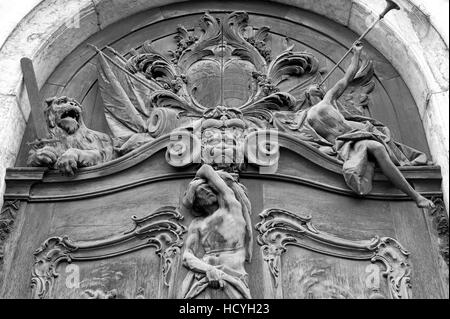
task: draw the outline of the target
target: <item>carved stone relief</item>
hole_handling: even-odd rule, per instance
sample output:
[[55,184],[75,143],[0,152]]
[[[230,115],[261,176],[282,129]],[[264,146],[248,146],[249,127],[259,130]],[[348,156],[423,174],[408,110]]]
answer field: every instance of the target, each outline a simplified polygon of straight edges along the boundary
[[[245,262],[251,262],[252,242],[252,227],[250,223],[251,206],[244,187],[225,171],[214,171],[211,166],[203,165],[183,197],[182,206],[183,213],[189,213],[195,216],[189,226],[185,245],[182,237],[187,229],[179,223],[183,216],[172,207],[164,207],[143,218],[133,218],[136,227],[119,236],[104,240],[74,242],[66,237],[50,237],[35,251],[35,264],[32,274],[33,298],[52,298],[55,282],[59,276],[57,269],[59,264],[97,260],[105,260],[148,247],[153,247],[161,258],[160,269],[160,279],[165,289],[173,289],[178,265],[178,258],[182,257],[182,265],[189,270],[182,283],[178,283],[178,298],[195,298],[208,296],[215,298],[252,298],[248,282],[250,278],[245,269]],[[382,277],[387,279],[388,295],[384,295],[378,284],[372,285],[367,284],[367,298],[382,298],[405,299],[411,298],[411,270],[408,260],[409,253],[394,239],[387,237],[352,241],[319,231],[312,225],[310,216],[303,216],[279,209],[268,209],[259,214],[262,220],[255,227],[258,232],[258,242],[261,247],[261,256],[264,263],[264,278],[262,283],[266,298],[283,298],[283,273],[282,256],[290,246],[295,246],[324,255],[349,260],[369,262],[365,270],[371,272],[370,263],[383,266],[380,278],[374,277],[374,282],[379,282]],[[308,298],[354,298],[350,289],[326,279],[332,265],[301,265],[302,276],[296,279],[304,287],[309,287],[302,293]],[[85,289],[80,297],[88,299],[112,299],[125,296],[117,288],[105,289],[97,285],[89,285],[98,288]],[[113,277],[117,281],[125,275],[106,266],[96,270],[103,272],[94,276],[100,278]],[[145,299],[144,290],[141,286],[131,298]],[[224,196],[225,206],[220,206],[220,196]],[[183,255],[179,255],[184,244]]]
[[[428,165],[425,154],[391,140],[388,128],[374,119],[367,117],[366,109],[374,87],[372,62],[362,57],[359,43],[354,48],[354,59],[344,79],[328,90],[319,85],[324,71],[316,57],[309,52],[295,52],[291,46],[273,58],[267,43],[270,39],[269,28],[248,26],[248,13],[234,12],[219,19],[207,13],[201,18],[198,29],[179,27],[176,34],[177,48],[168,56],[155,51],[151,43],[146,42],[127,59],[110,48],[115,59],[98,50],[98,81],[105,114],[112,136],[91,130],[84,125],[81,105],[71,98],[64,97],[49,99],[46,113],[50,134],[49,139],[36,141],[29,157],[29,165],[55,168],[66,174],[74,174],[78,168],[102,164],[124,155],[147,143],[157,142],[168,136],[165,159],[172,167],[185,167],[192,164],[203,163],[183,197],[181,208],[183,214],[191,214],[194,218],[187,228],[180,223],[184,216],[173,207],[164,207],[143,218],[132,217],[136,227],[120,236],[98,241],[75,242],[64,236],[48,238],[36,251],[32,278],[33,298],[50,298],[58,275],[57,268],[60,263],[66,263],[108,259],[152,246],[160,258],[160,285],[175,297],[174,282],[180,264],[188,271],[177,292],[180,298],[214,297],[252,298],[246,264],[251,262],[253,241],[252,226],[250,221],[251,205],[244,186],[239,183],[239,174],[250,163],[272,173],[276,172],[280,154],[278,133],[316,149],[324,157],[330,157],[342,164],[345,181],[350,188],[361,196],[371,191],[375,162],[370,155],[379,151],[387,154],[381,164],[393,164],[387,174],[395,185],[413,197],[420,207],[432,207],[432,203],[404,186],[406,182],[394,165]],[[388,285],[387,295],[376,286],[367,286],[369,298],[411,299],[409,253],[394,239],[387,237],[355,241],[340,238],[316,229],[311,222],[311,218],[280,209],[266,209],[260,215],[262,220],[256,226],[263,264],[265,297],[283,298],[283,258],[289,246],[295,246],[324,255],[356,261],[383,268],[382,276]],[[319,265],[315,268],[305,265],[300,283],[311,288],[304,290],[306,296],[328,298],[354,298],[353,293],[346,287],[327,281],[328,265]],[[441,202],[435,201],[436,208],[430,212],[437,222],[442,255],[448,266],[448,221],[443,216]],[[91,299],[112,299],[124,295],[118,288],[96,287],[83,290],[81,297]],[[146,298],[144,287],[136,287],[133,298]],[[7,232],[9,221],[1,219],[0,236]],[[337,126],[340,134],[330,134]],[[188,229],[185,243],[182,237]]]
[[117,290],[113,290],[105,292],[99,289],[95,290],[86,290],[84,293],[86,297],[85,299],[116,299],[117,294]]
[[439,254],[437,257],[437,261],[440,277],[444,284],[445,297],[448,298],[449,276],[449,229],[448,214],[446,211],[444,202],[442,197],[437,196],[432,198],[432,199],[436,207],[429,211],[424,211],[424,215],[428,215],[426,219],[428,223],[430,231],[430,235],[434,250]]
[[85,126],[83,117],[82,106],[75,99],[64,97],[47,99],[46,103],[47,107],[45,111],[47,128],[49,133],[48,139],[38,140],[32,143],[33,147],[29,154],[28,165],[33,166],[43,166],[58,169],[63,173],[69,175],[73,175],[78,168],[92,166],[109,161],[116,157],[113,147],[113,141],[108,135],[90,129]]
[[236,181],[234,177],[223,171],[216,172],[211,166],[204,164],[197,173],[196,177],[190,184],[183,198],[183,209],[196,217],[189,226],[183,258],[183,264],[189,271],[183,282],[180,297],[188,299],[200,297],[211,297],[211,290],[220,290],[213,297],[243,298],[248,299],[251,295],[248,283],[249,278],[244,266],[245,262],[251,262],[253,245],[251,221],[250,222],[251,205],[246,193],[245,187]]
[[[266,297],[273,298],[283,298],[283,289],[281,284],[282,270],[282,254],[287,251],[287,246],[295,246],[327,255],[354,260],[366,260],[373,263],[381,262],[385,269],[382,275],[388,282],[390,298],[397,299],[411,299],[411,287],[410,280],[411,270],[408,261],[409,252],[402,247],[396,240],[388,237],[376,237],[369,240],[357,241],[352,241],[334,236],[317,230],[311,222],[311,216],[303,216],[281,209],[266,209],[260,215],[262,221],[255,226],[258,231],[258,243],[261,247],[262,256],[266,266],[266,272],[271,276],[272,288]],[[352,298],[348,291],[330,287],[321,287],[321,291],[335,291],[335,297],[340,295]],[[380,298],[380,292],[375,288],[369,296],[373,298]]]
[[429,214],[432,218],[435,229],[438,235],[438,241],[439,251],[448,268],[449,264],[449,228],[448,213],[446,212],[444,203],[442,197],[436,197],[432,199],[436,207],[429,212]]
[[[35,252],[35,262],[31,282],[34,298],[52,298],[52,289],[59,274],[57,270],[58,265],[63,262],[68,263],[107,259],[125,254],[148,247],[156,248],[156,254],[161,257],[161,269],[160,280],[167,286],[173,285],[172,267],[174,259],[178,257],[180,248],[183,244],[182,236],[186,229],[180,222],[184,217],[173,207],[163,207],[143,218],[131,217],[135,224],[134,228],[119,236],[107,239],[88,242],[74,242],[66,237],[50,237]],[[106,291],[98,289],[95,290],[85,290],[83,298],[110,299],[121,293],[116,290]],[[141,289],[136,295],[142,295]]]
[[3,205],[2,209],[0,213],[0,279],[2,279],[3,275],[2,273],[4,256],[5,252],[4,250],[5,246],[5,243],[13,229],[14,224],[16,217],[16,215],[19,209],[21,204],[20,200],[12,200],[10,201],[5,201]]
[[[48,101],[47,116],[51,139],[35,141],[36,147],[30,154],[29,165],[57,168],[64,173],[73,174],[77,168],[96,165],[120,156],[167,134],[171,136],[166,155],[167,162],[172,166],[181,167],[194,163],[207,163],[218,169],[239,173],[247,162],[276,172],[279,150],[276,143],[262,138],[278,130],[297,140],[317,148],[326,156],[332,156],[342,163],[345,182],[355,192],[363,196],[371,191],[375,165],[379,166],[393,184],[414,199],[419,207],[432,208],[433,203],[416,192],[395,166],[428,165],[425,154],[392,140],[389,129],[374,119],[364,116],[374,87],[374,65],[362,55],[362,42],[354,43],[352,61],[344,77],[329,89],[323,87],[322,75],[325,71],[314,56],[307,52],[294,52],[292,44],[276,57],[271,57],[271,51],[266,44],[270,39],[270,29],[265,26],[258,28],[249,25],[249,14],[238,10],[219,19],[206,12],[200,20],[197,28],[178,27],[176,37],[177,49],[168,53],[172,59],[155,50],[150,42],[146,42],[127,59],[111,48],[106,49],[114,54],[114,59],[94,47],[98,52],[98,81],[106,118],[113,137],[87,129],[84,125],[80,104],[65,97]],[[261,137],[261,142],[255,144],[254,135]]]

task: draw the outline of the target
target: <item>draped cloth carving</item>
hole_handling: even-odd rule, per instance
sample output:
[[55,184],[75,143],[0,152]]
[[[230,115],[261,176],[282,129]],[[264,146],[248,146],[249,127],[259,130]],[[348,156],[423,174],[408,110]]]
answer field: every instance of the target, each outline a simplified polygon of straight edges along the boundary
[[362,128],[341,134],[334,143],[329,142],[314,129],[305,119],[311,106],[308,91],[309,87],[320,82],[323,70],[315,57],[310,53],[293,51],[294,46],[286,42],[285,50],[273,58],[267,45],[270,35],[268,26],[256,29],[248,24],[249,18],[248,13],[239,11],[228,14],[221,21],[206,12],[199,22],[199,27],[192,31],[180,25],[177,30],[177,49],[168,53],[173,58],[156,51],[151,42],[146,42],[127,59],[116,53],[115,61],[99,50],[99,88],[104,102],[106,118],[117,143],[117,148],[122,155],[165,134],[171,134],[171,141],[167,147],[166,159],[171,166],[182,167],[194,163],[207,163],[218,169],[236,172],[243,170],[245,161],[263,168],[270,168],[270,172],[276,171],[279,149],[270,141],[254,145],[253,132],[269,132],[277,130],[287,133],[289,137],[318,148],[325,156],[331,156],[342,162],[344,179],[349,187],[358,194],[363,195],[371,191],[375,165],[363,140],[377,141],[385,147],[393,164],[399,166],[428,165],[425,154],[393,140],[388,127],[366,115],[374,85],[374,69],[371,61],[364,59],[357,73],[337,100],[337,107],[346,120],[363,124]]
[[341,112],[347,120],[355,121],[363,124],[364,128],[358,130],[354,130],[342,135],[337,139],[335,144],[330,143],[318,134],[305,119],[307,115],[308,109],[297,111],[299,112],[275,112],[273,124],[282,132],[285,132],[299,138],[316,147],[328,155],[335,157],[343,162],[343,172],[344,178],[348,186],[355,192],[359,194],[368,194],[371,190],[375,164],[368,157],[367,151],[364,147],[364,144],[357,144],[358,141],[367,140],[372,140],[377,141],[384,145],[393,163],[398,166],[419,166],[428,164],[427,157],[424,153],[393,140],[389,129],[380,122],[372,118],[352,114],[345,109],[341,104],[338,104]]

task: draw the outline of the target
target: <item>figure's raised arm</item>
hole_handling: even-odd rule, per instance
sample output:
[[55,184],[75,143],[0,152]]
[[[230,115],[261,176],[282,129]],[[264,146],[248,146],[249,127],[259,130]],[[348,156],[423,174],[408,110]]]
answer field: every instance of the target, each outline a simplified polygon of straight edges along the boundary
[[233,191],[219,175],[210,165],[204,164],[197,172],[196,176],[203,179],[207,181],[209,185],[216,189],[224,198],[228,203],[227,199],[235,199],[234,193]]
[[325,95],[323,100],[331,101],[339,98],[348,86],[349,84],[354,78],[358,71],[359,66],[359,62],[361,51],[363,47],[362,43],[358,41],[354,44],[353,49],[353,54],[352,58],[351,63],[345,74],[343,78],[336,83]]
[[185,193],[183,197],[182,202],[183,206],[190,209],[192,206],[194,201],[195,195],[195,191],[198,186],[203,183],[206,183],[206,180],[196,177],[189,184],[188,188]]

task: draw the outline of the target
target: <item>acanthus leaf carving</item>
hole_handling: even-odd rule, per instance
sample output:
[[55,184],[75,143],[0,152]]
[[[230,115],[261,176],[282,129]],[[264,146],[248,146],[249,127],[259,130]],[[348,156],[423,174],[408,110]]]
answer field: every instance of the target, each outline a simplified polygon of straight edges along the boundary
[[411,268],[407,260],[408,255],[410,254],[407,250],[403,248],[399,242],[392,238],[386,237],[380,238],[380,240],[375,251],[375,255],[371,260],[372,262],[381,261],[384,265],[386,269],[383,273],[383,276],[388,278],[389,284],[389,289],[392,299],[411,299],[411,285],[410,280],[411,272]]
[[270,28],[266,26],[259,28],[256,32],[252,32],[253,34],[247,37],[246,38],[246,39],[251,45],[255,47],[268,63],[270,63],[272,58],[271,55],[271,49],[268,45],[267,47],[267,42],[270,37],[270,33],[269,35]]
[[[106,119],[114,136],[114,150],[110,158],[94,159],[86,166],[91,166],[125,154],[145,143],[150,143],[162,136],[181,128],[196,129],[198,120],[205,120],[207,111],[218,107],[241,110],[246,126],[244,135],[251,130],[272,127],[272,116],[274,112],[284,109],[293,110],[297,104],[296,97],[288,92],[280,92],[279,83],[287,77],[294,76],[298,78],[307,74],[308,78],[318,72],[317,61],[310,54],[292,52],[292,48],[278,56],[268,65],[271,60],[270,48],[267,44],[270,38],[270,29],[265,26],[257,28],[249,25],[249,14],[243,11],[238,11],[225,15],[221,20],[206,12],[200,19],[198,29],[178,26],[175,38],[177,45],[176,52],[169,52],[172,56],[172,60],[156,50],[150,41],[144,42],[140,49],[131,51],[131,57],[127,59],[112,48],[105,48],[117,56],[115,60],[96,49],[99,54],[99,85],[105,108]],[[231,77],[242,80],[242,86],[251,83],[248,89],[242,91],[236,101],[233,94],[228,101],[226,97],[209,105],[201,93],[195,93],[212,78],[192,78],[193,73],[209,72],[214,77]],[[60,165],[63,171],[67,167],[68,173],[75,173],[70,168],[72,163],[70,159]],[[43,153],[41,161],[35,165],[44,165],[51,154]],[[214,70],[220,63],[224,64],[222,71]],[[244,167],[239,163],[233,163],[234,167]],[[162,118],[159,115],[161,109],[165,110]],[[176,116],[169,115],[171,109],[175,112]],[[208,163],[207,159],[202,157],[201,161]]]
[[[122,155],[146,143],[160,143],[157,139],[182,128],[209,145],[201,145],[202,149],[212,149],[211,145],[214,138],[215,149],[225,149],[219,166],[230,171],[240,171],[247,164],[241,155],[229,157],[230,143],[242,144],[249,132],[260,129],[277,129],[284,132],[290,138],[318,149],[323,157],[334,157],[343,167],[342,174],[348,187],[361,196],[371,192],[375,163],[381,160],[391,165],[428,165],[425,154],[393,140],[389,129],[375,119],[363,116],[369,103],[369,95],[374,88],[374,72],[372,62],[361,58],[362,46],[359,42],[354,44],[352,61],[344,77],[326,91],[322,84],[322,70],[318,59],[311,53],[294,51],[293,44],[272,60],[267,44],[270,33],[269,27],[261,27],[256,31],[249,23],[249,14],[243,11],[236,11],[217,18],[207,12],[200,18],[199,29],[192,31],[186,27],[178,27],[177,39],[177,51],[173,53],[176,63],[154,49],[152,43],[148,41],[127,60],[121,55],[116,62],[99,51],[99,88],[104,103],[106,119],[119,144],[113,148],[108,137],[92,132],[100,141],[102,152],[98,153],[91,147],[88,152],[70,149],[57,160],[51,145],[46,146],[33,155],[30,164],[36,156],[38,166],[51,166],[55,163],[64,172],[71,174],[79,167],[96,165]],[[198,130],[204,128],[203,123],[211,120],[204,116],[211,109],[241,110],[244,127],[240,121],[216,119],[216,137],[210,138],[199,137]],[[403,175],[397,172],[392,183],[399,186],[421,207],[432,208],[432,203],[409,187]],[[167,124],[176,117],[168,116],[159,122],[162,129],[154,130],[149,118],[152,113],[152,121],[157,118],[155,110],[159,108],[179,110],[175,123]],[[350,145],[356,143],[365,144],[369,153],[381,147],[391,156],[367,156]],[[201,151],[200,162],[217,165],[219,155]],[[78,125],[79,114],[73,110],[62,121],[69,122],[69,131]],[[194,163],[184,159],[180,161],[168,160],[169,164],[178,167]],[[170,153],[174,144],[165,142]],[[115,65],[117,73],[113,70],[106,60]],[[332,125],[325,124],[331,118]],[[237,145],[236,149],[241,149],[243,145]],[[186,158],[197,158],[192,154]],[[359,61],[366,61],[361,67]],[[210,128],[206,133],[212,133]]]
[[51,294],[55,279],[60,275],[56,270],[57,265],[62,262],[71,262],[70,252],[74,251],[78,248],[66,237],[51,237],[44,241],[44,243],[34,252],[35,261],[32,273],[31,285],[33,292],[33,298],[38,299],[42,299]]
[[319,70],[319,62],[312,54],[305,52],[296,52],[292,51],[293,47],[292,46],[285,51],[279,54],[270,64],[268,68],[267,75],[272,81],[275,85],[279,85],[282,81],[286,79],[286,76],[306,77],[310,77],[316,74]]
[[199,38],[195,36],[190,33],[185,27],[181,25],[177,27],[177,33],[175,37],[175,39],[177,42],[177,49],[174,51],[169,51],[170,55],[172,56],[172,60],[171,61],[175,64],[177,63],[182,53],[189,47],[195,43],[198,39]]

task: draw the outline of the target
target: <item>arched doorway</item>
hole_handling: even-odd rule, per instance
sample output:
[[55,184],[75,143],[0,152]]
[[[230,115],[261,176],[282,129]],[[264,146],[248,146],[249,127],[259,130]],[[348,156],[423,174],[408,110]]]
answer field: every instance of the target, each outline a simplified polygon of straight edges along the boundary
[[[331,251],[327,244],[322,247],[299,243],[300,251],[306,247],[306,255],[290,248],[284,256],[277,252],[265,256],[268,242],[260,244],[262,250],[254,249],[256,260],[248,267],[252,297],[326,297],[323,293],[333,291],[337,295],[349,297],[371,297],[373,293],[394,297],[387,282],[373,290],[362,284],[365,277],[349,277],[349,272],[365,273],[369,257],[380,256],[385,252],[379,248],[387,243],[370,241],[373,235],[396,238],[401,242],[409,242],[413,267],[420,273],[419,267],[436,270],[425,274],[415,289],[416,296],[427,297],[425,291],[434,290],[437,297],[445,295],[445,282],[431,279],[434,273],[439,273],[439,254],[428,248],[434,245],[429,234],[423,238],[417,238],[428,226],[423,221],[423,212],[417,209],[379,176],[373,198],[362,200],[345,192],[340,176],[331,170],[324,170],[299,150],[285,148],[281,154],[281,169],[278,176],[262,177],[251,170],[242,175],[242,183],[248,188],[250,201],[254,203],[252,221],[255,225],[286,211],[296,213],[293,224],[300,232],[311,223],[307,215],[312,215],[314,223],[320,230],[338,236],[331,239],[319,232],[319,243],[329,242],[346,252]],[[32,182],[23,184],[18,193],[28,201],[23,212],[50,218],[53,222],[43,227],[36,227],[37,219],[26,220],[22,230],[30,229],[41,240],[64,233],[77,240],[93,240],[126,231],[129,227],[127,220],[133,214],[143,219],[149,211],[156,211],[162,206],[177,206],[192,173],[192,168],[179,172],[166,165],[161,150],[152,150],[151,154],[142,149],[143,161],[132,161],[117,168],[108,167],[97,172],[87,171],[85,175],[69,181],[54,174],[47,175],[40,171],[33,172]],[[45,97],[64,95],[72,96],[83,103],[86,126],[109,134],[98,89],[95,51],[85,45],[89,42],[101,48],[108,45],[127,57],[130,51],[139,49],[144,41],[150,40],[160,52],[176,51],[175,28],[180,24],[191,30],[204,12],[205,3],[192,2],[188,4],[175,4],[155,11],[143,12],[112,25],[89,38],[66,57],[47,80],[41,90]],[[245,9],[249,13],[251,24],[257,28],[270,25],[269,51],[274,57],[287,46],[294,44],[295,51],[307,51],[317,58],[321,67],[328,68],[340,58],[356,36],[349,30],[332,21],[311,13],[280,5],[248,2]],[[393,136],[399,141],[429,153],[420,117],[411,94],[402,79],[391,65],[376,49],[366,45],[367,56],[374,61],[375,73],[370,101],[362,112],[383,122],[392,129]],[[121,273],[127,278],[116,288],[121,296],[131,298],[142,294],[146,297],[174,297],[178,287],[173,285],[185,276],[185,270],[181,267],[179,258],[163,257],[163,262],[140,251],[129,265],[122,257],[112,262],[101,261],[101,265],[90,265],[82,270],[87,277],[97,271]],[[293,278],[303,278],[305,282],[299,284],[304,287],[314,271],[325,272],[343,272],[335,280],[357,280],[343,288],[333,283],[328,288],[320,284],[314,292],[302,290],[290,284]],[[435,170],[426,168],[422,171],[409,173],[409,178],[416,186],[431,194],[439,194],[440,175]],[[219,18],[235,10],[242,9],[242,4],[230,2],[225,7],[208,3],[209,13]],[[15,166],[23,166],[28,150],[25,141],[33,139],[33,128],[30,124]],[[66,290],[57,282],[52,296],[78,297],[80,290]],[[71,253],[70,243],[52,240],[47,244],[56,246],[63,255]],[[33,276],[37,280],[52,280],[40,274],[35,264]],[[330,78],[329,83],[333,83],[344,74],[342,68]],[[30,255],[35,246],[9,260],[14,264],[21,255]],[[405,272],[399,276],[406,279],[401,289],[407,289],[410,273]],[[282,19],[272,14],[275,9],[287,12]],[[13,199],[18,189],[9,188],[8,199]],[[14,294],[12,285],[6,283],[5,294]],[[150,273],[140,273],[146,264],[152,264]],[[164,264],[169,260],[172,266],[170,275]],[[18,186],[18,181],[11,177],[7,183]],[[326,275],[317,282],[334,281]],[[188,226],[191,220],[185,215],[185,220],[181,225]],[[417,247],[413,244],[421,240],[425,243],[423,247]],[[176,219],[178,215],[169,209],[167,214]],[[25,275],[33,265],[18,271]],[[101,244],[107,250],[111,243],[107,240]],[[23,238],[15,244],[24,245],[28,239]],[[162,13],[161,19],[154,20],[154,14]],[[84,255],[78,258],[103,259]],[[307,232],[307,239],[318,234]],[[263,286],[255,279],[263,277]],[[127,274],[134,269],[137,277]],[[298,274],[299,269],[306,270],[305,274]],[[9,279],[17,276],[9,271]],[[152,194],[144,199],[140,194]],[[400,251],[401,259],[408,255]],[[418,128],[411,133],[411,125]],[[428,265],[417,260],[428,260]],[[284,264],[276,267],[272,262]],[[279,189],[285,190],[281,195]]]

